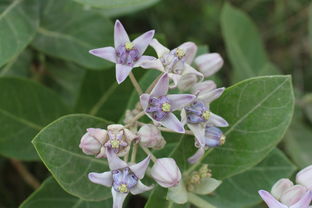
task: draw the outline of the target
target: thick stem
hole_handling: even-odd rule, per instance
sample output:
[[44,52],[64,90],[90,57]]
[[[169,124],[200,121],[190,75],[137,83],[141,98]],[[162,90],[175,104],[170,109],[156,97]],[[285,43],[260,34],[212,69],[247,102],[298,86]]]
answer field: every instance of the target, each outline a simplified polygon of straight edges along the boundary
[[143,94],[143,90],[141,88],[134,75],[131,71],[129,75],[129,76],[132,83],[134,87],[139,95]]
[[136,158],[138,147],[138,143],[135,143],[133,146],[132,152],[131,155],[131,163],[135,163],[136,162]]
[[127,164],[129,157],[129,150],[124,157],[124,160]]
[[197,207],[202,208],[217,208],[208,202],[209,201],[204,200],[196,195],[192,193],[188,192],[188,201]]
[[10,160],[11,163],[21,176],[27,184],[29,184],[32,188],[37,189],[40,185],[39,181],[34,177],[20,161],[13,159]]
[[144,152],[148,155],[150,155],[152,161],[155,163],[157,159],[149,149],[141,145],[140,146]]
[[128,128],[129,127],[135,122],[143,116],[145,115],[145,112],[143,111],[139,113],[130,121],[129,121],[127,125],[125,125],[125,128]]

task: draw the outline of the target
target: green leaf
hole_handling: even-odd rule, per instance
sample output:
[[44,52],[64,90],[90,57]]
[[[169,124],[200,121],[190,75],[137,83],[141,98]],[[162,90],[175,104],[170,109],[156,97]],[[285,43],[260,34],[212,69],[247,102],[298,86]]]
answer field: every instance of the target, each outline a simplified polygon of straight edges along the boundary
[[309,28],[309,33],[310,47],[310,51],[312,48],[312,3],[310,4],[309,13],[309,25],[308,28],[309,26],[308,30]]
[[31,51],[26,49],[27,50],[25,50],[17,56],[9,61],[7,64],[0,69],[0,76],[11,76],[24,77],[28,77],[31,73],[32,56]]
[[221,24],[223,36],[225,40],[227,52],[234,70],[233,74],[233,78],[232,82],[236,82],[244,79],[249,78],[256,76],[278,74],[278,71],[274,65],[269,61],[260,36],[258,31],[251,19],[247,15],[241,11],[231,6],[230,4],[226,3],[222,10],[221,19]]
[[94,127],[105,128],[110,122],[88,115],[77,114],[75,115],[70,115],[62,117],[47,126],[34,138],[33,143],[40,157],[53,176],[65,191],[84,200],[95,201],[105,200],[111,197],[111,193],[110,189],[103,186],[92,183],[89,181],[87,176],[89,172],[101,172],[108,171],[107,161],[104,159],[97,159],[93,156],[88,156],[83,153],[79,147],[80,139],[85,133],[87,128]]
[[219,179],[223,179],[242,172],[260,162],[278,143],[284,135],[292,119],[294,104],[294,98],[291,80],[291,76],[265,76],[245,80],[225,90],[222,96],[212,104],[212,112],[225,118],[229,122],[229,127],[223,131],[227,137],[225,145],[214,149],[211,154],[207,151],[202,162],[209,164],[214,176]]
[[56,207],[61,208],[86,208],[84,207],[93,208],[98,208],[109,207],[113,204],[111,198],[106,199],[105,201],[95,202],[86,201],[75,197],[65,192],[57,183],[53,178],[47,178],[43,183],[43,184],[22,203],[19,208],[37,208],[35,207],[41,208],[43,207],[48,208],[52,208]]
[[15,59],[18,55],[28,44],[33,38],[36,32],[39,23],[38,12],[38,0],[2,0],[0,3],[0,33],[1,41],[0,46],[1,50],[0,55],[0,67],[2,66],[10,60]]
[[31,81],[18,78],[0,78],[0,124],[1,122],[0,131],[0,153],[8,157],[11,157],[23,160],[33,160],[38,158],[36,153],[30,142],[33,137],[46,125],[57,118],[69,112],[68,108],[61,101],[55,93],[40,85]]
[[76,1],[83,4],[88,6],[100,8],[101,9],[100,11],[105,15],[109,17],[112,17],[124,15],[130,13],[132,13],[136,11],[144,9],[153,5],[158,2],[160,1],[158,0],[120,0],[116,1],[106,0],[74,0]]
[[110,67],[112,64],[104,60],[94,56],[88,53],[89,50],[102,47],[113,45],[113,25],[106,17],[91,9],[85,9],[79,4],[72,1],[64,1],[47,0],[41,1],[42,5],[41,12],[42,10],[40,28],[38,29],[38,33],[32,44],[35,48],[49,55],[74,62],[87,68],[94,69],[101,69]]
[[281,178],[287,178],[291,176],[294,172],[297,169],[280,150],[274,149],[263,161],[256,166],[250,169],[243,173],[224,180],[220,187],[214,192],[214,194],[203,197],[206,200],[213,204],[219,208],[229,208],[227,207],[235,208],[248,207],[259,203],[262,201],[258,194],[258,190],[262,189],[266,190],[270,190],[274,183]]

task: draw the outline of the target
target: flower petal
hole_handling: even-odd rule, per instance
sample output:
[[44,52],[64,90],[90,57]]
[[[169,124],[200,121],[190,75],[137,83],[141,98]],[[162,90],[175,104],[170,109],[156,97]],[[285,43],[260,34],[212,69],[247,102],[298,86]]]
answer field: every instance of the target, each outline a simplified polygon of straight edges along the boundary
[[277,199],[280,200],[281,197],[284,192],[289,188],[293,186],[294,186],[293,182],[286,178],[281,178],[283,179],[278,180],[273,186],[271,190],[271,194]]
[[150,96],[151,95],[153,97],[157,97],[162,96],[167,94],[169,86],[169,78],[167,73],[165,73],[165,74],[161,76],[157,83],[151,92]]
[[227,121],[221,117],[211,112],[210,113],[210,117],[207,123],[207,125],[211,126],[220,127],[228,127],[229,125]]
[[102,185],[107,187],[111,187],[113,182],[113,178],[111,172],[112,171],[108,171],[106,172],[100,173],[92,172],[88,174],[88,177],[91,182]]
[[144,111],[146,111],[147,108],[149,103],[150,97],[150,95],[148,94],[142,94],[140,97],[140,103]]
[[123,193],[117,192],[113,189],[115,188],[112,188],[113,204],[113,208],[122,208],[123,204],[124,201],[128,194],[129,193]]
[[116,63],[116,53],[114,48],[112,47],[106,47],[102,48],[99,48],[90,50],[89,53],[91,54],[99,57],[112,62],[115,63]]
[[214,89],[210,91],[205,91],[199,92],[198,97],[198,99],[203,101],[203,102],[207,104],[208,103],[210,103],[215,100],[221,96],[225,89],[224,87],[220,88]]
[[161,44],[159,42],[157,39],[153,39],[150,43],[150,46],[152,46],[156,52],[159,59],[161,57],[166,53],[169,53],[170,51],[170,50]]
[[88,128],[87,131],[90,135],[94,137],[102,144],[104,144],[107,138],[107,131],[103,129],[97,128]]
[[179,133],[185,133],[185,130],[182,123],[181,123],[173,113],[169,113],[167,117],[164,119],[158,122],[161,124],[169,129],[170,129]]
[[147,156],[145,159],[140,162],[136,164],[132,165],[129,167],[132,172],[140,179],[144,178],[145,172],[149,164],[150,160],[150,156]]
[[138,59],[139,60],[135,62],[134,67],[140,67],[145,68],[141,65],[144,65],[147,61],[147,63],[158,60],[154,57],[150,56],[142,56]]
[[122,83],[127,77],[131,71],[132,69],[132,67],[130,66],[120,64],[116,64],[116,79],[118,84]]
[[189,128],[193,133],[197,141],[201,147],[204,147],[205,145],[205,127],[203,125],[199,124],[187,124],[187,125]]
[[200,82],[194,85],[192,89],[192,94],[197,94],[202,91],[210,91],[214,89],[216,89],[216,85],[214,81],[210,80],[205,80],[207,81]]
[[310,202],[311,204],[312,196],[312,191],[307,191],[299,201],[295,204],[290,207],[291,208],[309,208]]
[[288,208],[287,206],[282,204],[273,197],[269,192],[262,190],[261,190],[258,192],[261,197],[269,207],[270,208]]
[[204,75],[206,77],[210,76],[217,72],[223,65],[223,60],[221,56],[217,53],[211,53],[207,54],[204,54],[200,56],[199,56],[195,59],[195,63],[198,67],[199,69]]
[[127,33],[123,26],[119,20],[116,20],[114,28],[114,44],[115,48],[117,48],[121,45],[124,45],[125,43],[130,41]]
[[178,48],[182,49],[185,53],[185,59],[186,63],[191,64],[197,52],[197,47],[195,43],[191,42],[186,42],[177,47]]
[[206,195],[212,193],[214,191],[221,185],[222,181],[214,179],[215,178],[202,178],[199,184],[197,184],[194,186],[194,190],[193,192],[197,194]]
[[188,64],[185,64],[185,69],[184,67],[183,75],[191,73],[196,75],[200,77],[200,81],[203,80],[204,76],[201,72],[198,71]]
[[108,149],[107,153],[107,157],[109,165],[110,170],[115,170],[122,169],[126,167],[128,167],[127,163],[119,158],[113,151],[112,149]]
[[178,83],[180,80],[182,76],[183,75],[171,73],[168,73],[169,78],[173,81],[173,82],[174,83],[170,82],[170,89],[176,88],[178,84]]
[[143,54],[150,43],[151,42],[155,32],[155,30],[151,30],[147,32],[146,32],[138,37],[133,41],[134,46],[139,52],[139,56],[143,56],[141,55]]
[[[164,72],[164,68],[163,65],[159,59],[155,59],[153,60],[148,60],[142,61],[138,64],[136,62],[136,65],[140,65],[139,66],[145,69],[156,69],[162,72]],[[139,59],[138,63],[140,61]]]
[[195,163],[203,156],[205,152],[204,148],[200,147],[196,152],[196,153],[187,159],[190,164],[194,164]]
[[312,165],[309,166],[303,169],[299,172],[297,173],[296,178],[296,182],[299,184],[303,185],[309,189],[312,190]]
[[154,186],[153,185],[149,186],[144,185],[140,180],[139,180],[136,186],[131,189],[130,190],[131,194],[135,195],[140,194],[142,193],[150,190],[153,189]]
[[196,97],[196,96],[189,94],[172,94],[167,96],[171,105],[171,111],[174,111],[182,108],[193,101]]

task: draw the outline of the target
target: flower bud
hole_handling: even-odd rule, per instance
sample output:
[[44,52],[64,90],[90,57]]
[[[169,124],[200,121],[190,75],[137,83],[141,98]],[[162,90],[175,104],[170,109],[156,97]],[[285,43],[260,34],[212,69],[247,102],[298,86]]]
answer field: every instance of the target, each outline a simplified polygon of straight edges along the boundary
[[174,159],[170,158],[160,158],[162,159],[157,159],[154,165],[151,170],[151,175],[156,182],[161,186],[166,188],[173,187],[179,184],[179,183],[181,179],[181,173]]
[[304,196],[307,190],[304,186],[298,185],[294,185],[296,186],[293,186],[284,191],[284,192],[281,196],[280,201],[284,204],[288,206],[294,205],[296,203]]
[[280,200],[280,198],[284,192],[288,189],[293,186],[293,182],[288,179],[284,178],[279,180],[273,185],[273,186],[271,190],[271,193],[276,199]]
[[302,185],[306,187],[307,189],[312,190],[312,165],[311,165],[298,172],[296,176],[296,181],[297,183]]
[[87,133],[85,133],[81,139],[79,147],[80,147],[85,154],[90,155],[96,155],[100,157],[101,154],[100,153],[104,151],[105,151],[104,148],[103,143],[104,145],[107,134],[107,131],[103,129],[95,128],[89,128],[88,130],[87,128]]
[[196,74],[188,73],[190,74],[186,74],[181,77],[178,83],[178,89],[182,91],[186,91],[190,89],[195,83],[196,85],[197,79],[197,78]]
[[150,148],[159,149],[163,148],[166,143],[166,142],[162,136],[160,130],[155,126],[151,124],[146,124],[148,125],[143,125],[137,133],[140,139],[140,143],[144,146]]
[[202,72],[205,77],[206,77],[210,76],[218,71],[223,65],[223,60],[221,56],[217,53],[210,53],[208,54],[204,54],[200,56],[198,56],[195,60],[195,62],[198,67],[200,72]]

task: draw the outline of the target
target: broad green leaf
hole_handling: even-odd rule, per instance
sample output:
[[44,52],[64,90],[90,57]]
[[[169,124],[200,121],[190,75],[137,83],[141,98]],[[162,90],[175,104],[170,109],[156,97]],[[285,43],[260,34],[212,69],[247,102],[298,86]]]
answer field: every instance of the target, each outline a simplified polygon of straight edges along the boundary
[[41,17],[42,16],[38,32],[32,44],[35,48],[49,55],[74,62],[87,68],[94,69],[101,69],[113,66],[109,62],[94,56],[88,53],[89,50],[102,47],[113,45],[113,25],[106,17],[91,9],[85,9],[79,4],[72,1],[64,1],[47,0],[41,1],[42,5],[41,12],[42,10]]
[[294,98],[291,80],[291,76],[265,76],[245,80],[227,89],[219,99],[212,103],[212,112],[225,118],[229,122],[229,127],[223,130],[227,137],[225,145],[215,149],[211,153],[207,152],[202,162],[208,164],[212,170],[215,177],[219,179],[223,179],[242,172],[260,162],[278,143],[282,138],[290,123],[292,118],[294,105]]
[[160,0],[113,0],[115,1],[107,0],[74,0],[76,1],[83,4],[88,6],[100,8],[101,9],[100,11],[104,13],[102,14],[111,17],[120,16],[140,10],[144,9],[153,5],[159,1]]
[[292,122],[292,124],[287,132],[285,140],[285,147],[287,152],[295,163],[301,168],[303,168],[307,166],[312,164],[312,153],[311,149],[312,145],[312,128],[300,120],[298,119],[297,119]]
[[0,35],[1,39],[0,46],[1,49],[0,54],[0,67],[2,66],[10,60],[16,58],[19,54],[28,44],[33,38],[35,34],[39,23],[38,12],[38,0],[2,0],[0,3]]
[[85,113],[100,117],[107,118],[111,121],[117,122],[123,114],[132,91],[134,89],[129,79],[129,78],[120,85],[117,84],[115,76],[115,69],[111,69],[103,71],[88,71],[86,75],[82,84],[79,96],[76,104],[75,111],[81,113]]
[[294,172],[297,169],[280,150],[274,149],[263,161],[256,166],[250,169],[243,173],[224,180],[220,187],[211,195],[203,197],[206,200],[213,204],[219,208],[229,208],[227,207],[235,208],[248,207],[259,203],[262,201],[258,194],[258,190],[262,189],[266,190],[270,190],[274,183],[281,178],[287,178],[291,176]]
[[19,208],[48,208],[86,208],[84,207],[92,208],[96,208],[111,207],[112,203],[111,197],[105,200],[106,201],[94,202],[86,201],[73,196],[65,192],[57,183],[53,178],[47,178],[43,183],[43,184],[22,203]]
[[257,29],[252,21],[246,14],[230,5],[231,4],[226,3],[222,9],[221,20],[221,24],[223,36],[225,40],[226,48],[234,71],[233,74],[233,78],[232,82],[240,81],[244,79],[262,75],[267,75],[278,74],[278,71],[272,63],[270,63],[263,45],[261,38]]
[[84,79],[87,72],[85,69],[71,62],[53,60],[48,62],[45,67],[49,75],[47,82],[48,87],[49,85],[53,90],[59,94],[65,103],[72,107],[76,105],[81,89],[82,84]]
[[31,66],[32,56],[31,51],[26,49],[27,50],[25,50],[17,56],[9,61],[7,64],[0,69],[0,76],[9,76],[28,77],[31,73]]
[[23,160],[33,160],[38,158],[34,149],[30,142],[33,137],[47,124],[61,116],[68,113],[69,111],[56,94],[48,89],[34,82],[18,78],[8,78],[4,77],[0,79],[0,124],[1,122],[0,131],[0,153],[8,157],[11,157]]
[[107,161],[104,159],[97,159],[93,156],[88,156],[83,153],[79,147],[80,139],[85,133],[87,128],[93,127],[97,128],[105,128],[109,122],[92,116],[80,114],[75,114],[62,117],[50,124],[39,132],[39,134],[34,138],[33,143],[41,159],[54,177],[64,190],[71,194],[84,200],[95,201],[105,200],[111,197],[111,190],[103,186],[92,183],[89,181],[87,176],[89,172],[101,172],[108,171]]

